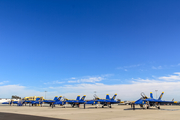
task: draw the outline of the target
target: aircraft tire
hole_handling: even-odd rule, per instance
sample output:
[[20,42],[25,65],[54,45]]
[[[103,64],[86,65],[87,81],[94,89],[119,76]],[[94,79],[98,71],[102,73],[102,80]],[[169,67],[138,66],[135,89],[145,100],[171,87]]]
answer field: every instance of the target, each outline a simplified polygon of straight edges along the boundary
[[77,105],[78,109],[80,106],[78,103]]
[[143,105],[141,103],[140,107],[143,108]]
[[104,106],[101,107],[104,108]]
[[71,106],[74,107],[76,105],[72,104]]
[[53,103],[52,105],[52,109],[54,107]]
[[85,108],[85,103],[84,105],[84,110]]

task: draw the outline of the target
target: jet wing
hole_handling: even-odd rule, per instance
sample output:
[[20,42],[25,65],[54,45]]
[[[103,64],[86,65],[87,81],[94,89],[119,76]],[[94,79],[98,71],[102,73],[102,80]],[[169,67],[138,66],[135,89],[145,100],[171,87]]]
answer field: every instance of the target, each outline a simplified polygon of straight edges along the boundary
[[149,100],[142,100],[146,102],[150,102],[153,103],[151,102],[156,103],[154,102],[163,103],[174,103],[174,101],[165,101],[152,99],[147,99]]

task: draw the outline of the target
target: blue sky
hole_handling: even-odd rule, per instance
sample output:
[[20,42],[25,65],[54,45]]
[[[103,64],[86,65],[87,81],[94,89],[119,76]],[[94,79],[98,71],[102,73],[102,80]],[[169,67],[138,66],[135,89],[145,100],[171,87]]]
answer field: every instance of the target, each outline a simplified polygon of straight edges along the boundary
[[140,0],[136,1],[132,0],[116,0],[112,1],[104,0],[95,1],[91,0],[80,0],[76,1],[56,0],[51,1],[45,0],[35,0],[27,1],[21,0],[11,1],[1,0],[0,3],[0,76],[0,90],[7,89],[5,93],[0,93],[0,97],[10,97],[13,93],[21,96],[40,95],[44,95],[44,91],[47,90],[48,97],[51,98],[56,95],[62,95],[73,98],[78,94],[88,94],[90,99],[96,90],[98,95],[104,97],[107,92],[112,95],[117,92],[120,99],[135,99],[139,97],[140,92],[144,91],[148,94],[158,89],[160,94],[161,91],[165,91],[165,98],[169,99],[173,98],[180,99],[180,97],[176,96],[176,92],[180,92],[176,86],[180,85],[180,59],[179,54],[180,34],[180,9],[179,7],[180,1],[176,0],[171,1],[165,0],[148,1]]

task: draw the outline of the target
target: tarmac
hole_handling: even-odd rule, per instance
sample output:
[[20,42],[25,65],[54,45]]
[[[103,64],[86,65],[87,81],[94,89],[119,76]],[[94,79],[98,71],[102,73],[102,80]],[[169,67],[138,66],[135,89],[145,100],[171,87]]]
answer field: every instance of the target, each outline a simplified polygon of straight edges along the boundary
[[95,108],[95,106],[87,105],[85,110],[83,105],[82,105],[78,108],[73,108],[70,106],[66,106],[66,109],[61,106],[57,106],[53,108],[50,107],[46,105],[42,106],[44,107],[36,106],[30,106],[32,107],[26,106],[15,106],[17,105],[11,106],[5,105],[1,105],[0,108],[0,120],[42,120],[40,119],[47,120],[85,120],[83,119],[90,120],[140,120],[145,120],[143,119],[150,120],[154,119],[157,120],[176,120],[180,119],[180,106],[161,106],[161,109],[153,108],[153,107],[149,109],[142,109],[138,106],[137,105],[135,110],[132,109],[130,105],[112,105],[112,108],[104,107],[106,108],[100,108],[102,107]]

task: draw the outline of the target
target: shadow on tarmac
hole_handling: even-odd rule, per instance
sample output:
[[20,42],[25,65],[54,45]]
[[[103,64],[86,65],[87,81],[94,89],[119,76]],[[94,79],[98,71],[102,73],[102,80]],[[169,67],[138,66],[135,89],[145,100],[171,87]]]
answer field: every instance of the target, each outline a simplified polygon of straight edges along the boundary
[[[96,107],[98,108],[94,107],[89,107],[89,106],[84,109],[114,109],[112,108],[107,107],[101,108],[103,107]],[[83,109],[85,108],[81,108],[79,109]]]
[[[135,108],[135,110],[144,110],[141,108]],[[126,110],[133,110],[133,108],[126,108],[128,109],[123,109]]]
[[68,120],[66,119],[59,119],[55,118],[43,117],[38,116],[26,115],[18,114],[10,113],[6,113],[0,112],[0,120]]
[[180,109],[159,109],[161,110],[172,111],[176,111],[180,110]]
[[[135,108],[135,110],[161,110],[172,111],[176,111],[180,110],[180,109],[163,109],[151,108],[147,109],[139,108]],[[126,110],[133,110],[133,108],[126,108],[128,109],[123,109]]]

